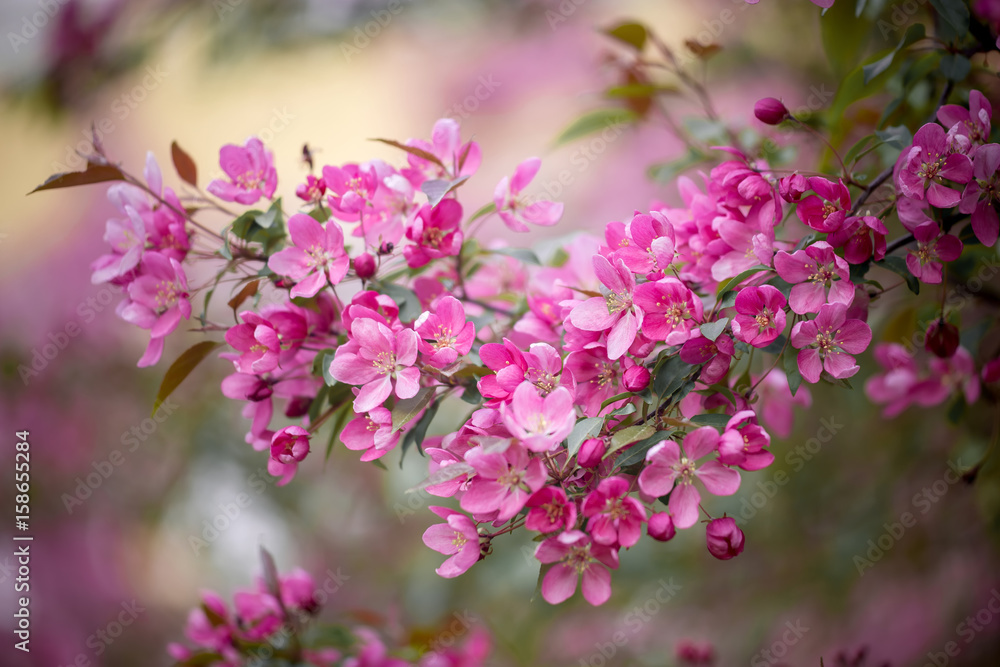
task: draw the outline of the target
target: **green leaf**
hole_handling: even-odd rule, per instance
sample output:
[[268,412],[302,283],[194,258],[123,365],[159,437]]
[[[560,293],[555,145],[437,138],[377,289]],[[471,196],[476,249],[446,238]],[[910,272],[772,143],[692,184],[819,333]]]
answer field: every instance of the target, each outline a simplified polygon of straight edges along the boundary
[[334,414],[330,436],[328,440],[324,458],[324,462],[328,460],[336,443],[339,439],[345,425],[354,413],[350,402],[345,402]]
[[959,82],[965,79],[971,71],[971,61],[962,54],[950,53],[942,56],[940,63],[941,72],[950,80],[955,82]]
[[608,416],[623,416],[635,413],[637,411],[634,403],[628,403],[623,406],[611,412]]
[[152,410],[153,416],[162,404],[194,369],[202,361],[213,351],[224,344],[220,342],[210,341],[202,341],[185,350],[169,367],[159,388]]
[[920,22],[910,26],[897,46],[887,54],[878,60],[863,66],[863,71],[864,85],[868,85],[870,81],[880,74],[886,71],[892,64],[896,55],[904,48],[925,37],[925,28]]
[[400,461],[400,468],[402,468],[403,461],[406,453],[411,445],[416,445],[419,452],[423,455],[422,444],[426,436],[426,432],[430,424],[433,420],[440,406],[440,402],[436,402],[431,404],[420,419],[413,428],[403,435],[403,439],[400,445],[401,452]]
[[963,0],[930,0],[931,4],[944,21],[950,26],[955,36],[961,37],[969,33],[970,21],[969,9]]
[[625,391],[608,398],[602,402],[601,407],[602,411],[614,402],[634,396],[634,392]]
[[648,33],[646,27],[639,23],[635,22],[623,22],[611,28],[604,30],[605,34],[627,45],[640,52],[643,50],[648,37]]
[[876,137],[873,133],[863,137],[852,146],[844,156],[844,163],[848,165],[852,165],[870,151],[869,146],[876,141]]
[[777,354],[781,353],[785,346],[787,339],[784,334],[780,334],[776,339],[762,349],[762,351],[772,354]]
[[858,64],[859,55],[865,52],[864,48],[870,33],[870,22],[855,15],[855,8],[843,0],[824,12],[820,25],[823,46],[833,72],[837,77],[842,77]]
[[270,229],[276,220],[281,220],[281,199],[279,196],[272,204],[266,212],[258,215],[255,218],[256,224],[265,229]]
[[197,169],[194,160],[180,147],[176,141],[171,142],[171,156],[175,169],[182,180],[187,183],[193,186],[197,186]]
[[467,226],[476,220],[482,217],[496,212],[497,210],[495,203],[491,202],[478,209],[466,222],[466,226]]
[[634,445],[620,455],[613,465],[613,469],[623,469],[629,466],[640,463],[645,460],[647,452],[654,446],[660,442],[669,438],[672,432],[669,430],[655,431],[655,433]]
[[719,320],[701,325],[700,330],[703,336],[712,341],[716,341],[726,328],[730,319],[726,318],[723,318]]
[[51,176],[42,184],[33,189],[29,194],[40,191],[104,182],[125,180],[124,174],[116,167],[112,165],[99,165],[88,162],[86,169],[81,172],[71,172],[59,173]]
[[650,166],[647,170],[647,177],[655,183],[669,183],[676,179],[680,174],[701,163],[706,159],[704,155],[698,151],[693,150],[689,150],[687,154],[675,160]]
[[392,416],[393,433],[397,432],[414,418],[418,414],[427,407],[434,397],[436,390],[432,387],[421,387],[416,395],[410,398],[397,401],[391,412]]
[[521,262],[540,266],[541,262],[535,252],[529,249],[521,248],[499,248],[486,251],[488,253],[509,256],[517,259]]
[[571,458],[577,454],[583,442],[588,439],[596,437],[599,434],[604,423],[604,418],[599,417],[581,419],[574,426],[567,439],[567,444],[568,456]]
[[637,120],[637,114],[627,109],[614,107],[594,110],[585,114],[573,122],[555,139],[555,146],[561,146],[594,133],[610,128],[616,128],[622,125],[631,124]]
[[618,431],[612,435],[608,449],[603,458],[606,459],[616,452],[631,444],[649,437],[655,433],[656,429],[651,424],[642,424],[628,427]]
[[729,415],[721,414],[701,414],[690,417],[689,421],[696,424],[707,425],[719,428],[724,428],[728,423],[731,418]]
[[791,394],[794,397],[802,381],[802,377],[798,367],[797,356],[797,351],[792,349],[787,349],[783,356],[783,366]]
[[664,398],[670,395],[682,386],[686,378],[694,368],[680,359],[679,355],[675,353],[669,357],[665,361],[655,373],[653,379],[653,390],[659,397]]
[[915,294],[919,294],[920,288],[920,282],[909,270],[905,261],[900,257],[894,255],[886,256],[883,260],[874,263],[875,266],[881,267],[889,270],[904,278],[910,291]]
[[767,271],[771,268],[763,265],[759,265],[743,271],[736,276],[720,283],[716,290],[716,296],[723,294],[730,289],[734,289],[744,281],[751,276],[762,271]]
[[912,144],[912,135],[907,127],[901,125],[888,127],[883,130],[877,130],[875,134],[882,142],[901,150]]

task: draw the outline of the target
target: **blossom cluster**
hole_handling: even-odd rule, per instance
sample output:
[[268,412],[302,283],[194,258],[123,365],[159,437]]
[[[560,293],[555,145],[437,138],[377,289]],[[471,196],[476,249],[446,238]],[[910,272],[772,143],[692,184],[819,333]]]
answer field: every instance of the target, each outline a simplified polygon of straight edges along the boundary
[[[730,559],[744,550],[744,536],[731,517],[714,515],[706,500],[738,492],[743,474],[772,465],[771,434],[788,435],[794,405],[809,405],[809,383],[849,384],[873,338],[868,313],[887,289],[867,276],[871,269],[890,270],[917,284],[941,284],[944,265],[962,255],[963,242],[951,231],[966,218],[978,243],[992,247],[998,238],[996,202],[1000,146],[990,142],[992,108],[975,90],[968,106],[945,105],[901,153],[891,175],[896,195],[874,209],[864,206],[873,189],[852,196],[850,179],[778,172],[734,147],[720,147],[721,161],[699,178],[679,178],[680,207],[658,202],[604,228],[603,236],[577,235],[544,262],[533,252],[475,238],[484,225],[497,220],[515,233],[558,223],[563,205],[528,195],[541,161],[529,157],[496,185],[493,201],[469,215],[458,194],[483,161],[478,143],[462,140],[457,121],[437,121],[428,140],[385,141],[406,153],[406,163],[395,167],[381,160],[324,167],[295,188],[300,207],[288,218],[277,198],[273,155],[255,138],[221,149],[220,164],[227,177],[210,183],[206,191],[227,205],[269,200],[269,208],[236,214],[204,195],[194,201],[235,216],[209,251],[195,245],[214,241],[162,180],[154,158],[147,161],[145,180],[113,185],[109,197],[125,217],[108,222],[109,253],[95,262],[93,279],[128,288],[118,315],[151,332],[140,366],[158,361],[165,336],[192,315],[191,298],[199,291],[211,294],[229,273],[241,289],[230,303],[234,312],[251,299],[232,326],[199,318],[205,332],[224,330],[233,372],[222,383],[223,394],[244,404],[248,444],[269,454],[269,471],[286,485],[309,455],[325,422],[332,422],[328,448],[339,442],[368,462],[416,444],[429,458],[429,475],[419,488],[453,503],[429,508],[443,521],[426,529],[424,543],[448,557],[436,571],[443,577],[459,576],[492,552],[492,539],[519,528],[536,533],[544,599],[555,605],[573,595],[581,578],[583,598],[595,605],[607,601],[620,555],[645,536],[663,542],[703,522],[707,549],[715,558]],[[952,340],[941,318],[930,379],[921,377],[911,357],[880,345],[874,353],[889,374],[868,381],[868,394],[895,415],[908,404],[931,405],[961,391],[970,403],[978,398],[977,362]],[[470,410],[457,430],[441,434],[429,429],[441,404],[463,404]],[[192,289],[182,267],[193,260],[226,262],[213,282]],[[772,125],[791,117],[778,100],[761,100],[756,115]],[[890,216],[896,214],[907,234],[900,243],[886,241]],[[275,419],[278,403],[292,426]],[[259,303],[263,291],[278,298]]]

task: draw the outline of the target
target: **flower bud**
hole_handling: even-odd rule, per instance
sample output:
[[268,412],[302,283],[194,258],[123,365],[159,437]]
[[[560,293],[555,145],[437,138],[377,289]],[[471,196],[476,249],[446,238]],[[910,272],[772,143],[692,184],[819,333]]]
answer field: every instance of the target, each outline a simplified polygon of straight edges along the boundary
[[960,343],[959,331],[955,326],[941,319],[937,319],[928,328],[925,343],[926,350],[941,358],[949,358],[954,355]]
[[362,279],[367,279],[373,276],[376,271],[376,266],[374,258],[369,253],[365,252],[354,258],[353,262],[356,275]]
[[738,555],[743,551],[745,538],[743,533],[736,524],[734,519],[730,517],[724,517],[709,521],[706,532],[708,549],[712,555],[721,560],[728,560]]
[[800,174],[795,173],[779,179],[779,195],[786,201],[790,203],[795,203],[800,201],[804,193],[810,189],[806,178]]
[[650,372],[644,366],[636,365],[625,370],[624,374],[623,385],[626,390],[632,392],[641,392],[648,386],[650,379]]
[[297,396],[292,398],[286,403],[285,416],[292,419],[296,419],[307,415],[314,398],[307,396]]
[[984,366],[982,370],[982,380],[986,383],[993,383],[1000,380],[1000,359],[995,359]]
[[602,438],[592,438],[583,442],[577,456],[577,461],[580,466],[586,468],[594,468],[600,465],[606,450],[606,446]]
[[754,112],[757,119],[768,125],[777,125],[786,119],[790,117],[789,111],[780,101],[774,98],[762,98],[755,103]]
[[690,640],[683,640],[677,645],[676,654],[678,659],[682,665],[688,665],[692,666],[701,665],[712,665],[715,659],[714,648],[710,643],[696,643]]
[[309,452],[309,432],[298,426],[288,426],[276,432],[272,438],[271,447],[271,458],[280,463],[285,464],[302,461]]
[[649,519],[647,528],[649,536],[658,541],[665,542],[673,538],[676,534],[676,530],[671,515],[666,512],[660,512],[652,515]]

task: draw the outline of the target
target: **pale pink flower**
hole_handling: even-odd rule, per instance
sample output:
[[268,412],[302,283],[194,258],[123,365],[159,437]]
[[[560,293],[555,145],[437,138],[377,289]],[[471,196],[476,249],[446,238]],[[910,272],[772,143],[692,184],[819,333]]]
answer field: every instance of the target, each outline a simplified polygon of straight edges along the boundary
[[586,331],[602,332],[608,331],[607,347],[609,359],[615,360],[622,357],[635,340],[636,334],[643,318],[643,311],[633,304],[633,292],[636,284],[634,275],[619,258],[614,265],[601,255],[595,255],[592,260],[594,269],[601,283],[604,296],[591,298],[578,305],[570,312],[569,319],[575,326]]
[[417,394],[420,384],[420,370],[414,366],[417,357],[418,335],[409,328],[394,332],[382,323],[370,318],[356,318],[351,325],[351,336],[349,342],[337,349],[330,367],[331,375],[339,382],[362,386],[353,404],[355,413],[365,413],[381,405],[393,392],[400,399],[411,398]]
[[269,321],[252,311],[245,311],[239,314],[244,323],[231,327],[226,333],[225,338],[227,343],[241,354],[234,362],[237,372],[248,374],[262,374],[273,370],[278,367],[281,350],[281,342],[278,332]]
[[187,280],[181,265],[174,259],[168,259],[155,251],[144,254],[140,267],[140,274],[128,287],[129,301],[122,304],[120,312],[122,319],[150,331],[151,339],[146,351],[138,363],[139,368],[149,366],[158,362],[162,354],[164,337],[174,331],[182,319],[190,319],[192,308],[189,299]]
[[277,274],[290,277],[297,282],[290,292],[291,297],[312,297],[328,285],[336,285],[344,278],[351,262],[345,251],[343,232],[335,221],[328,222],[325,226],[307,214],[294,214],[288,221],[289,234],[294,245],[279,251],[269,258],[268,267]]
[[468,354],[471,349],[475,336],[475,325],[471,322],[466,321],[466,315],[462,302],[451,296],[446,296],[439,300],[433,312],[424,311],[414,323],[414,329],[420,337],[418,344],[420,352],[425,355],[430,365],[439,368],[444,368],[456,362],[460,356]]
[[518,165],[512,177],[503,177],[496,186],[493,200],[499,215],[508,228],[517,232],[530,232],[529,227],[523,223],[528,222],[542,226],[552,226],[558,222],[563,212],[563,204],[544,200],[534,201],[521,196],[521,192],[534,178],[540,167],[542,161],[538,158],[529,158]]
[[421,208],[406,229],[406,237],[415,245],[407,245],[402,249],[409,267],[414,268],[422,267],[434,259],[450,256],[455,256],[460,253],[463,241],[463,234],[461,230],[462,206],[454,199],[445,199],[433,207],[426,205]]
[[438,552],[450,556],[434,571],[440,576],[446,578],[454,578],[469,570],[480,559],[480,547],[478,530],[475,522],[462,513],[441,506],[429,506],[430,510],[447,522],[430,526],[424,533],[422,538],[425,545]]
[[675,253],[675,235],[673,227],[662,213],[653,211],[649,214],[636,213],[627,226],[619,222],[608,223],[605,230],[605,238],[610,250],[608,257],[611,262],[621,259],[630,270],[637,274],[661,274],[672,264]]
[[210,182],[206,188],[208,192],[223,200],[248,205],[254,204],[262,197],[270,199],[276,190],[277,176],[271,151],[265,149],[263,144],[257,137],[249,137],[243,146],[228,144],[220,148],[220,165],[230,180],[217,179]]
[[738,490],[740,483],[739,473],[714,459],[704,463],[699,467],[696,461],[717,451],[721,437],[715,428],[707,426],[692,430],[683,440],[683,456],[676,442],[669,440],[655,445],[646,455],[647,464],[639,476],[639,488],[647,495],[661,497],[670,493],[668,506],[677,528],[688,528],[697,521],[700,494],[693,484],[696,479],[700,480],[711,494],[722,496],[732,495]]
[[512,435],[532,452],[544,452],[554,449],[571,432],[576,420],[572,394],[564,387],[559,387],[543,397],[534,385],[527,383],[521,383],[514,392],[511,402],[503,404],[500,408],[504,423]]
[[502,522],[508,520],[522,509],[530,496],[544,485],[547,475],[541,460],[531,456],[526,449],[513,442],[502,452],[484,450],[481,446],[469,450],[465,455],[466,462],[474,468],[476,472],[460,502],[462,509],[477,515],[485,515],[496,512],[495,521]]
[[611,578],[608,568],[617,569],[619,564],[617,551],[605,546],[593,543],[588,535],[578,530],[571,530],[546,539],[536,549],[535,556],[542,564],[554,564],[545,575],[542,584],[542,596],[549,604],[559,604],[572,596],[576,590],[578,578],[582,577],[582,589],[584,598],[591,604],[597,606],[607,601],[611,595]]
[[340,439],[349,450],[362,451],[361,461],[369,461],[382,457],[394,448],[398,443],[401,435],[399,431],[393,431],[392,416],[389,410],[383,407],[376,407],[360,415],[348,423],[340,434]]

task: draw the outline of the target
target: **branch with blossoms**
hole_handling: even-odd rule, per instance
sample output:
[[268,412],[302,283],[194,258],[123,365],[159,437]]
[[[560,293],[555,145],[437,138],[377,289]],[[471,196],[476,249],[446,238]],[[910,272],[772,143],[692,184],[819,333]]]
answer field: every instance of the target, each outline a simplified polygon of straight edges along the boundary
[[[429,508],[443,521],[426,529],[424,543],[447,557],[436,573],[447,578],[459,576],[492,553],[494,540],[521,528],[536,534],[542,596],[557,605],[577,591],[594,606],[607,602],[620,555],[644,537],[668,542],[678,531],[703,524],[708,552],[725,560],[742,553],[745,537],[732,518],[713,512],[710,497],[735,495],[744,475],[772,465],[771,435],[788,436],[792,405],[810,405],[809,384],[828,383],[849,389],[874,336],[868,320],[892,316],[897,303],[881,297],[897,287],[943,286],[925,346],[933,354],[927,374],[899,343],[878,343],[874,355],[886,372],[868,380],[867,395],[895,415],[911,404],[930,407],[962,395],[960,407],[980,398],[980,378],[996,382],[998,361],[973,356],[976,338],[960,339],[957,319],[978,336],[996,324],[995,310],[950,311],[944,283],[951,264],[996,245],[1000,145],[993,142],[992,105],[978,90],[968,89],[968,104],[949,103],[957,81],[941,79],[941,101],[930,124],[865,137],[841,157],[831,141],[771,97],[758,101],[754,113],[765,125],[811,129],[836,156],[840,176],[780,169],[734,145],[712,146],[715,163],[696,180],[682,175],[676,181],[683,206],[661,205],[605,225],[603,238],[579,234],[550,256],[475,238],[484,225],[500,223],[516,233],[558,223],[564,207],[529,195],[541,161],[529,157],[496,185],[494,198],[471,213],[459,194],[484,159],[478,143],[462,140],[457,121],[440,119],[426,139],[379,140],[402,151],[405,160],[394,166],[380,160],[324,167],[297,186],[298,209],[286,218],[271,154],[256,137],[220,150],[220,165],[227,176],[198,189],[195,163],[175,144],[171,156],[188,192],[167,188],[152,154],[141,179],[128,174],[99,149],[84,172],[56,176],[38,189],[112,180],[109,197],[122,215],[107,224],[108,253],[94,262],[92,280],[119,285],[128,293],[117,314],[151,333],[140,367],[158,363],[167,337],[185,320],[197,319],[204,333],[223,332],[233,373],[222,382],[223,395],[244,403],[248,445],[268,452],[268,470],[288,484],[329,423],[326,454],[339,443],[368,463],[415,446],[429,458],[429,476],[418,488],[453,503]],[[222,343],[207,342],[187,350],[168,370],[158,400],[163,400],[195,365]],[[209,321],[208,306],[215,291],[229,284],[234,323]],[[433,436],[438,409],[463,404],[468,413],[457,430]],[[640,59],[652,31],[618,27],[610,32]],[[185,265],[213,266],[214,280],[191,286]],[[862,188],[854,170],[865,160],[883,171]],[[195,216],[228,215],[220,233]],[[694,88],[706,114],[714,114],[706,89]],[[273,416],[277,407],[298,424],[279,427]],[[195,319],[193,301],[202,294],[203,313]],[[902,228],[900,239],[887,243],[890,227]],[[884,288],[885,275],[901,281]]]

